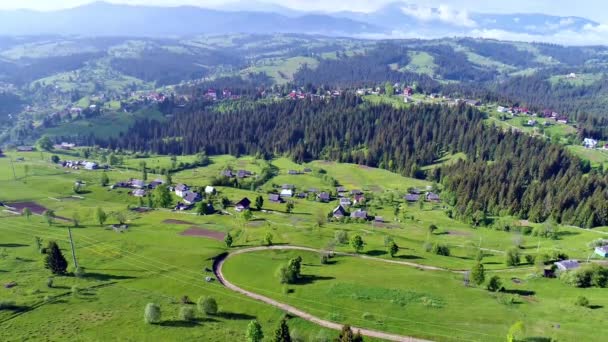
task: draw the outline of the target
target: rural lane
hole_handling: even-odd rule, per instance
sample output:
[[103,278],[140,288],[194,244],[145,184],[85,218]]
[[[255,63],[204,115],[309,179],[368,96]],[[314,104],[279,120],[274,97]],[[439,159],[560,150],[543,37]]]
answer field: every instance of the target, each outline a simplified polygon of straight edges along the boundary
[[[300,250],[314,252],[324,252],[324,251],[311,248],[295,246],[262,246],[258,247],[254,247],[237,250],[225,255],[214,263],[214,272],[219,282],[230,290],[244,295],[250,298],[266,303],[282,310],[290,314],[311,322],[323,327],[335,330],[341,330],[343,326],[330,321],[324,320],[287,304],[282,303],[265,296],[245,290],[229,282],[223,275],[222,268],[226,260],[233,256],[253,252],[267,250]],[[431,342],[428,340],[420,339],[412,337],[392,334],[383,332],[356,327],[351,327],[355,331],[359,331],[364,336],[382,339],[389,341],[406,342]],[[398,263],[433,270],[446,270],[443,269],[411,263],[395,261],[346,253],[334,253],[337,255],[344,255],[353,256],[385,262]]]

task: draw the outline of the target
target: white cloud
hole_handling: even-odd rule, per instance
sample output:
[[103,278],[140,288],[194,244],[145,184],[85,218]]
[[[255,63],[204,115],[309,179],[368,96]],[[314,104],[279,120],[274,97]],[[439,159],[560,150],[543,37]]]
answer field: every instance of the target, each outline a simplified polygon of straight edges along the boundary
[[476,22],[470,18],[468,12],[464,10],[455,10],[446,5],[440,5],[436,8],[421,6],[409,5],[411,6],[404,6],[401,8],[404,14],[411,16],[421,21],[427,22],[435,20],[461,27],[467,27],[471,28],[477,26]]
[[587,25],[580,31],[576,31],[568,29],[558,31],[554,33],[538,35],[534,34],[519,33],[502,30],[493,30],[479,29],[473,30],[467,34],[474,37],[504,40],[534,42],[544,42],[567,45],[604,45],[608,40],[608,24],[602,24],[597,26]]

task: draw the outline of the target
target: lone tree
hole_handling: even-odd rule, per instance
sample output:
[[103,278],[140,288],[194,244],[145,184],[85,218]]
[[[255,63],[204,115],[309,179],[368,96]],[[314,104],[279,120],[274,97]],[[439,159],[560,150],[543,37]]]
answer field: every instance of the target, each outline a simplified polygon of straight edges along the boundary
[[355,335],[349,325],[344,325],[337,340],[337,342],[363,342],[363,339],[359,331]]
[[507,266],[517,266],[520,262],[520,254],[518,249],[517,248],[513,248],[508,250],[505,256],[505,262]]
[[248,324],[246,334],[246,338],[247,342],[260,342],[263,340],[264,336],[261,325],[259,324],[257,320],[253,320]]
[[391,256],[392,257],[396,257],[394,256],[398,253],[399,249],[398,245],[393,241],[390,245],[389,248],[389,252]]
[[203,313],[207,315],[213,315],[217,314],[218,310],[218,306],[216,300],[212,297],[205,297],[201,303],[199,298],[199,310]]
[[351,240],[351,245],[355,251],[356,253],[360,253],[363,249],[364,246],[364,242],[360,235],[355,235]]
[[485,279],[485,271],[482,263],[476,263],[471,270],[471,279],[476,285],[480,285],[484,283]]
[[51,151],[53,148],[53,143],[48,136],[44,136],[37,141],[37,144],[42,150],[47,151]]
[[430,234],[434,234],[435,231],[439,229],[438,228],[436,225],[432,224],[430,226],[429,224],[428,230]]
[[286,319],[282,319],[277,329],[276,329],[274,337],[272,341],[275,342],[290,342],[292,341]]
[[263,241],[265,245],[270,246],[273,244],[273,235],[269,232],[265,234],[264,241]]
[[250,221],[253,217],[253,215],[251,211],[250,210],[246,210],[242,212],[242,217],[244,221]]
[[56,242],[50,241],[47,248],[45,259],[45,268],[49,269],[53,274],[59,275],[63,275],[66,273],[68,264],[59,247]]
[[288,213],[292,213],[294,208],[294,203],[291,201],[290,201],[286,203],[286,212]]
[[100,183],[102,186],[106,186],[110,183],[109,178],[106,172],[103,172],[100,179]]
[[255,207],[256,207],[258,211],[262,209],[264,201],[263,197],[260,195],[261,196],[257,196],[255,200]]
[[159,185],[153,192],[152,196],[154,201],[155,207],[163,208],[167,208],[171,205],[172,201],[172,199],[171,194],[167,185],[163,184],[164,185]]
[[105,211],[100,207],[97,207],[95,215],[96,219],[100,226],[103,226],[104,224],[107,220],[107,215]]
[[225,243],[228,248],[232,248],[231,247],[233,243],[233,238],[230,233],[227,233],[224,240]]
[[144,315],[144,319],[146,323],[151,324],[156,324],[160,323],[161,319],[161,310],[160,306],[154,303],[150,303],[146,305]]
[[491,277],[488,283],[487,288],[489,291],[494,292],[500,291],[502,287],[501,281],[499,276],[495,275]]
[[51,158],[52,163],[56,164],[59,163],[60,159],[59,156],[55,155],[54,154]]
[[55,215],[54,211],[49,209],[44,212],[44,214],[43,214],[49,226],[50,226],[54,223]]

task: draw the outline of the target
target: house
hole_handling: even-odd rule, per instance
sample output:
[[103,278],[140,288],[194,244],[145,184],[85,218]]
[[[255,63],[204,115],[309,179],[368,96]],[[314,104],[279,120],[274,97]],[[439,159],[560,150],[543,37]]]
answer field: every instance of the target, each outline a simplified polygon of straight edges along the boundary
[[288,173],[290,175],[297,175],[301,172],[299,172],[295,170],[289,170]]
[[251,174],[251,173],[245,170],[238,170],[236,176],[238,178],[245,178]]
[[326,192],[322,192],[318,194],[317,197],[321,202],[328,202],[330,201],[330,197],[328,193]]
[[187,185],[183,184],[180,184],[176,185],[174,190],[176,195],[183,198],[190,189]]
[[348,214],[344,207],[340,205],[339,206],[335,208],[332,212],[333,217],[336,218],[342,218],[348,215]]
[[250,209],[251,201],[247,198],[246,197],[244,198],[235,204],[235,209],[238,213],[239,212]]
[[567,124],[568,122],[568,118],[565,116],[558,116],[557,115],[556,120],[558,123]]
[[205,194],[211,195],[216,193],[216,189],[212,186],[206,186],[204,190]]
[[269,201],[272,202],[277,203],[281,203],[282,201],[281,196],[278,194],[269,194]]
[[554,263],[558,270],[561,271],[567,271],[575,269],[580,267],[580,263],[576,260],[564,260],[562,261],[556,262]]
[[420,196],[421,195],[415,194],[408,194],[404,197],[407,202],[417,202],[419,200]]
[[341,198],[340,198],[339,202],[341,206],[351,206],[351,204],[352,204],[350,199],[345,197]]
[[354,218],[358,219],[367,220],[367,212],[363,210],[359,209],[357,210],[351,214],[351,217]]
[[18,146],[17,149],[18,152],[30,152],[34,151],[34,147],[32,146]]
[[185,191],[187,192],[183,193],[183,199],[186,204],[193,204],[201,201],[202,199],[201,195],[198,193],[190,191]]
[[378,223],[384,223],[384,221],[383,217],[379,216],[376,216],[374,219],[375,222]]
[[300,193],[296,193],[295,196],[296,197],[301,199],[305,199],[307,196],[307,194],[303,192],[298,192]]
[[165,183],[164,182],[164,181],[160,179],[156,179],[148,184],[148,188],[151,189],[155,189],[159,186]]
[[403,91],[403,95],[406,96],[412,96],[413,94],[413,89],[410,87],[406,87]]
[[598,141],[594,139],[590,138],[585,138],[583,142],[583,145],[585,148],[592,149],[596,148]]
[[145,182],[142,180],[135,179],[131,179],[129,183],[131,187],[139,189],[143,189],[145,186]]
[[280,194],[281,199],[282,198],[286,198],[285,197],[289,198],[293,197],[293,193],[294,194],[292,189],[283,189]]
[[508,109],[502,106],[498,106],[497,108],[497,112],[501,113],[505,113],[507,110]]
[[308,173],[312,172],[312,169],[310,168],[304,168],[304,170],[302,170],[306,173]]
[[604,245],[606,246],[599,246],[595,248],[595,253],[600,256],[604,258],[608,257],[608,245]]
[[142,189],[137,189],[132,192],[132,194],[133,196],[138,197],[144,197],[146,195],[146,191]]
[[179,202],[181,203],[178,203],[174,209],[174,210],[179,211],[184,211],[192,209],[192,207],[194,206],[183,203]]
[[94,162],[85,162],[84,164],[84,168],[87,170],[94,170],[98,169],[98,164]]
[[438,202],[440,201],[440,197],[439,195],[432,192],[430,192],[426,194],[426,200],[429,201],[434,202]]
[[281,188],[284,190],[289,189],[293,189],[295,188],[294,185],[288,184],[283,184]]
[[307,190],[309,191],[307,192],[314,193],[319,193],[319,189],[315,188],[311,188]]
[[567,75],[567,78],[572,79],[578,78],[577,77],[576,73],[569,73],[571,74]]
[[359,205],[364,203],[365,202],[365,198],[363,194],[357,194],[359,195],[355,195],[353,201],[354,204],[358,204]]
[[345,188],[341,186],[339,187],[337,187],[336,190],[338,194],[339,197],[341,197],[345,196],[347,192],[346,188]]
[[232,171],[233,170],[225,170],[222,172],[222,176],[226,177],[231,178],[235,176]]

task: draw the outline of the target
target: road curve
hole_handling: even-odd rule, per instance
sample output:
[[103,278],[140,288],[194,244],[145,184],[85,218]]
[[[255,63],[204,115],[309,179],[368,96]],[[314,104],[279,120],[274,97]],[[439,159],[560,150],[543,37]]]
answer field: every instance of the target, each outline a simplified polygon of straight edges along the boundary
[[[293,315],[323,327],[335,330],[341,330],[343,325],[322,319],[287,304],[282,303],[270,298],[245,290],[229,282],[224,276],[222,272],[222,268],[226,260],[236,255],[265,250],[300,250],[320,253],[324,251],[311,248],[295,246],[261,246],[259,247],[254,247],[237,250],[223,255],[214,262],[213,270],[219,282],[230,290],[244,295],[248,297],[273,306]],[[382,339],[389,341],[406,342],[431,342],[428,340],[420,339],[412,337],[392,334],[383,332],[356,327],[352,327],[353,331],[358,331],[364,336]],[[353,256],[385,262],[402,263],[409,266],[422,267],[426,269],[437,270],[446,270],[412,263],[395,261],[346,253],[335,253],[338,255],[346,255]]]

